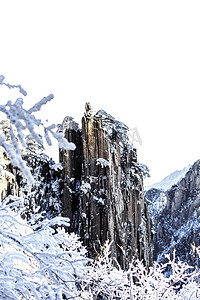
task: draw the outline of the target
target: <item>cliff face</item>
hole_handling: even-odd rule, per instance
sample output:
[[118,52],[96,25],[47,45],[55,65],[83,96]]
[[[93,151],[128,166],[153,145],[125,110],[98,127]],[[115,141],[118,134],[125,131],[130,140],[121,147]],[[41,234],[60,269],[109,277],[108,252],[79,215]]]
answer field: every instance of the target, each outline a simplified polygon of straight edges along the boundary
[[145,262],[148,267],[151,263],[151,237],[150,222],[144,201],[143,182],[143,168],[137,161],[136,149],[131,146],[128,141],[128,128],[122,123],[117,121],[111,116],[104,111],[100,111],[93,115],[88,104],[86,106],[86,112],[82,120],[82,130],[80,130],[72,118],[66,117],[59,130],[64,130],[68,141],[76,143],[76,149],[74,152],[64,151],[60,151],[60,161],[64,167],[63,172],[64,183],[63,204],[63,214],[71,219],[71,230],[79,233],[90,253],[93,257],[99,249],[99,245],[104,243],[108,239],[113,241],[112,248],[112,255],[116,257],[122,266],[125,267],[127,262],[130,261],[135,254]]
[[152,243],[150,221],[144,200],[143,181],[143,176],[146,171],[145,166],[138,163],[136,149],[128,143],[128,127],[103,111],[100,111],[93,116],[89,104],[86,104],[86,111],[82,120],[82,129],[75,123],[71,117],[66,117],[58,129],[65,132],[66,139],[76,144],[76,151],[66,151],[60,150],[60,164],[56,165],[45,155],[37,144],[31,138],[27,136],[27,148],[23,153],[23,157],[32,171],[36,183],[29,189],[19,170],[12,168],[8,159],[5,165],[4,176],[6,180],[1,179],[1,193],[3,198],[11,194],[22,195],[24,199],[24,217],[36,223],[41,220],[41,213],[38,217],[37,212],[42,213],[44,218],[51,218],[60,214],[70,218],[71,225],[69,229],[73,232],[78,233],[88,249],[90,256],[94,257],[107,239],[113,242],[111,248],[112,254],[124,269],[136,254],[148,267],[151,263],[151,249]]
[[154,258],[158,260],[163,260],[165,252],[171,252],[176,248],[176,255],[180,257],[182,260],[186,260],[190,263],[195,264],[199,260],[195,253],[193,245],[200,246],[200,230],[199,226],[200,222],[200,161],[196,161],[190,168],[184,177],[177,184],[172,186],[168,191],[164,191],[155,189],[148,190],[145,195],[149,206],[149,211],[151,215],[154,226]]

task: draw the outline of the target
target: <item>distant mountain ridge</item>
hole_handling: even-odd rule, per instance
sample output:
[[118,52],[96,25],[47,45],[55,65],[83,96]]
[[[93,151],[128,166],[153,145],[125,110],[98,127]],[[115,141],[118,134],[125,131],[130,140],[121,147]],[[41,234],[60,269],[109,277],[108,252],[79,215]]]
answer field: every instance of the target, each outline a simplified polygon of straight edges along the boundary
[[[199,257],[195,251],[194,244],[196,247],[200,246],[200,166],[200,159],[192,165],[182,178],[177,183],[172,185],[171,188],[166,191],[161,187],[160,189],[152,188],[145,192],[146,201],[153,225],[154,235],[154,260],[161,261],[165,260],[165,254],[169,253],[173,253],[174,249],[176,250],[176,255],[182,260],[184,260],[193,265],[199,264],[200,262]],[[177,174],[179,179],[186,169],[185,167],[181,172],[177,173],[175,172],[169,175],[167,179],[172,178]]]
[[156,183],[152,185],[150,185],[146,187],[145,188],[146,191],[153,188],[160,189],[165,191],[171,188],[172,186],[173,185],[178,183],[185,175],[188,171],[191,166],[192,165],[190,165],[185,167],[181,170],[177,170],[173,172],[167,176],[162,180],[161,181]]

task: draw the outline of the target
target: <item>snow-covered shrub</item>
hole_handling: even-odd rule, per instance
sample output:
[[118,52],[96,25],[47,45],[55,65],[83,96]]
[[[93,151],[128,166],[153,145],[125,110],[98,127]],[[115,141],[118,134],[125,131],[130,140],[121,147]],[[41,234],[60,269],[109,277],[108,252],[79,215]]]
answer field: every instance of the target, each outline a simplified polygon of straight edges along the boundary
[[67,299],[71,298],[80,299],[78,290],[79,282],[84,279],[84,274],[86,269],[86,264],[88,260],[85,256],[86,251],[76,236],[65,233],[64,227],[68,226],[68,219],[59,217],[49,220],[45,220],[36,226],[38,228],[30,227],[20,216],[21,210],[20,208],[22,199],[10,196],[0,204],[0,299],[21,299]]
[[130,272],[132,279],[136,284],[132,284],[131,291],[132,294],[138,296],[134,299],[184,299],[180,297],[181,293],[182,295],[181,288],[187,289],[187,286],[193,282],[196,287],[196,292],[198,291],[198,287],[195,280],[200,276],[199,272],[192,270],[193,268],[185,263],[175,259],[175,251],[172,258],[166,255],[167,262],[163,264],[154,263],[148,272],[141,261],[137,260],[130,266]]
[[93,262],[90,269],[88,269],[87,277],[87,281],[82,283],[82,290],[83,294],[86,298],[83,299],[128,299],[127,286],[129,285],[129,281],[126,275],[125,271],[122,270],[116,259],[111,257],[110,247],[111,243],[107,241],[102,248],[100,253]]
[[199,271],[195,270],[190,266],[179,260],[175,260],[175,252],[173,256],[174,257],[166,256],[167,262],[163,264],[155,263],[148,271],[141,260],[135,259],[133,261],[130,265],[128,270],[124,271],[110,254],[110,243],[106,241],[101,253],[97,257],[92,264],[92,268],[88,270],[88,276],[86,281],[82,283],[82,287],[83,299],[118,299],[131,300],[135,299],[140,300],[152,299],[159,300],[170,299],[179,300],[183,299],[187,300],[192,299],[199,299],[200,293],[200,288],[198,284],[200,273]]

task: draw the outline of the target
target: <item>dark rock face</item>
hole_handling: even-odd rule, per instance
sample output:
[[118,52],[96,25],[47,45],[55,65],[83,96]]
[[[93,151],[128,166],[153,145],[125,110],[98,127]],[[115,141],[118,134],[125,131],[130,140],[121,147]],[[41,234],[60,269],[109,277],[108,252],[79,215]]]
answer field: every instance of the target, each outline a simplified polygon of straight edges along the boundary
[[[135,255],[144,261],[147,267],[151,264],[152,251],[152,242],[150,220],[144,200],[143,177],[146,171],[146,167],[138,163],[136,149],[128,143],[128,127],[102,110],[93,116],[90,104],[86,104],[86,112],[82,120],[82,129],[75,123],[71,117],[66,117],[59,127],[59,131],[64,131],[67,139],[76,145],[75,151],[66,151],[60,150],[60,164],[55,164],[49,157],[42,153],[42,148],[27,136],[27,148],[23,153],[23,157],[29,167],[30,167],[36,183],[29,189],[20,171],[12,167],[4,152],[0,152],[1,156],[1,161],[5,161],[0,190],[2,199],[11,194],[24,197],[24,217],[37,224],[41,221],[41,212],[44,218],[51,218],[55,216],[62,215],[69,218],[71,223],[69,230],[79,234],[88,249],[90,256],[94,257],[107,239],[113,242],[111,252],[124,269]],[[3,127],[8,128],[9,124]]]
[[68,141],[72,141],[76,146],[76,149],[73,151],[63,151],[61,148],[59,154],[59,159],[63,168],[62,173],[63,194],[62,196],[62,215],[66,216],[70,219],[71,225],[69,229],[73,232],[78,232],[79,224],[79,209],[80,187],[82,168],[82,133],[77,124],[71,117],[66,117],[63,122],[59,127],[59,130],[65,131],[65,136]]
[[76,149],[74,152],[70,151],[60,151],[60,161],[64,167],[63,170],[64,186],[63,199],[63,215],[69,217],[71,221],[71,230],[78,233],[87,247],[93,257],[99,249],[100,243],[101,245],[108,239],[113,241],[112,248],[112,255],[115,256],[122,266],[126,268],[126,263],[132,259],[135,254],[144,261],[148,267],[151,263],[151,245],[152,241],[151,236],[150,221],[144,201],[143,182],[143,175],[144,167],[137,162],[136,149],[131,146],[128,141],[128,128],[122,123],[117,121],[111,116],[104,111],[100,111],[93,115],[89,104],[86,105],[86,112],[82,120],[82,130],[79,129],[77,124],[70,117],[66,117],[59,129],[65,131],[65,135],[68,140],[76,144]]
[[154,237],[154,259],[159,261],[164,259],[164,254],[171,252],[176,248],[176,255],[192,264],[196,264],[199,260],[194,251],[193,245],[199,246],[200,244],[200,199],[200,160],[193,164],[193,165],[186,174],[179,182],[166,192],[161,190],[153,189],[146,192],[145,197],[146,197],[155,232]]

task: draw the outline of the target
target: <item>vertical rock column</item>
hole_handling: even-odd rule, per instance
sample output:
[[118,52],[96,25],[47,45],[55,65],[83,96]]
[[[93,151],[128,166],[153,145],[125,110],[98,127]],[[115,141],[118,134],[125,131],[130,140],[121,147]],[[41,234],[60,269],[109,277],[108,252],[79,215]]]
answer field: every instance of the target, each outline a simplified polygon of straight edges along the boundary
[[[103,111],[99,111],[94,116],[91,112],[90,107],[86,106],[86,112],[82,120],[82,141],[80,138],[80,131],[74,130],[72,125],[66,127],[66,136],[70,142],[74,142],[77,147],[76,152],[60,152],[60,159],[64,166],[64,184],[63,207],[63,214],[72,220],[76,219],[78,231],[91,256],[94,256],[108,238],[112,242],[111,253],[116,258],[124,269],[136,254],[148,267],[151,263],[151,239],[150,222],[144,202],[143,179],[142,170],[137,161],[136,149],[131,146],[128,141],[128,128],[122,123],[115,120],[114,118]],[[80,187],[74,186],[76,182],[80,182]]]
[[59,130],[65,131],[65,136],[68,140],[76,145],[76,149],[73,151],[66,151],[60,148],[59,159],[62,164],[63,169],[62,173],[63,181],[63,192],[61,196],[62,200],[62,215],[70,219],[70,224],[69,231],[78,233],[79,223],[79,212],[80,184],[82,172],[82,133],[77,124],[71,117],[66,117],[63,121],[62,125],[59,125]]
[[81,214],[80,233],[92,256],[94,256],[97,249],[97,252],[102,244],[109,238],[108,233],[108,205],[107,194],[109,182],[108,178],[109,170],[109,154],[107,141],[105,140],[102,125],[102,120],[93,118],[85,114],[82,120],[83,156],[81,190],[80,206]]

